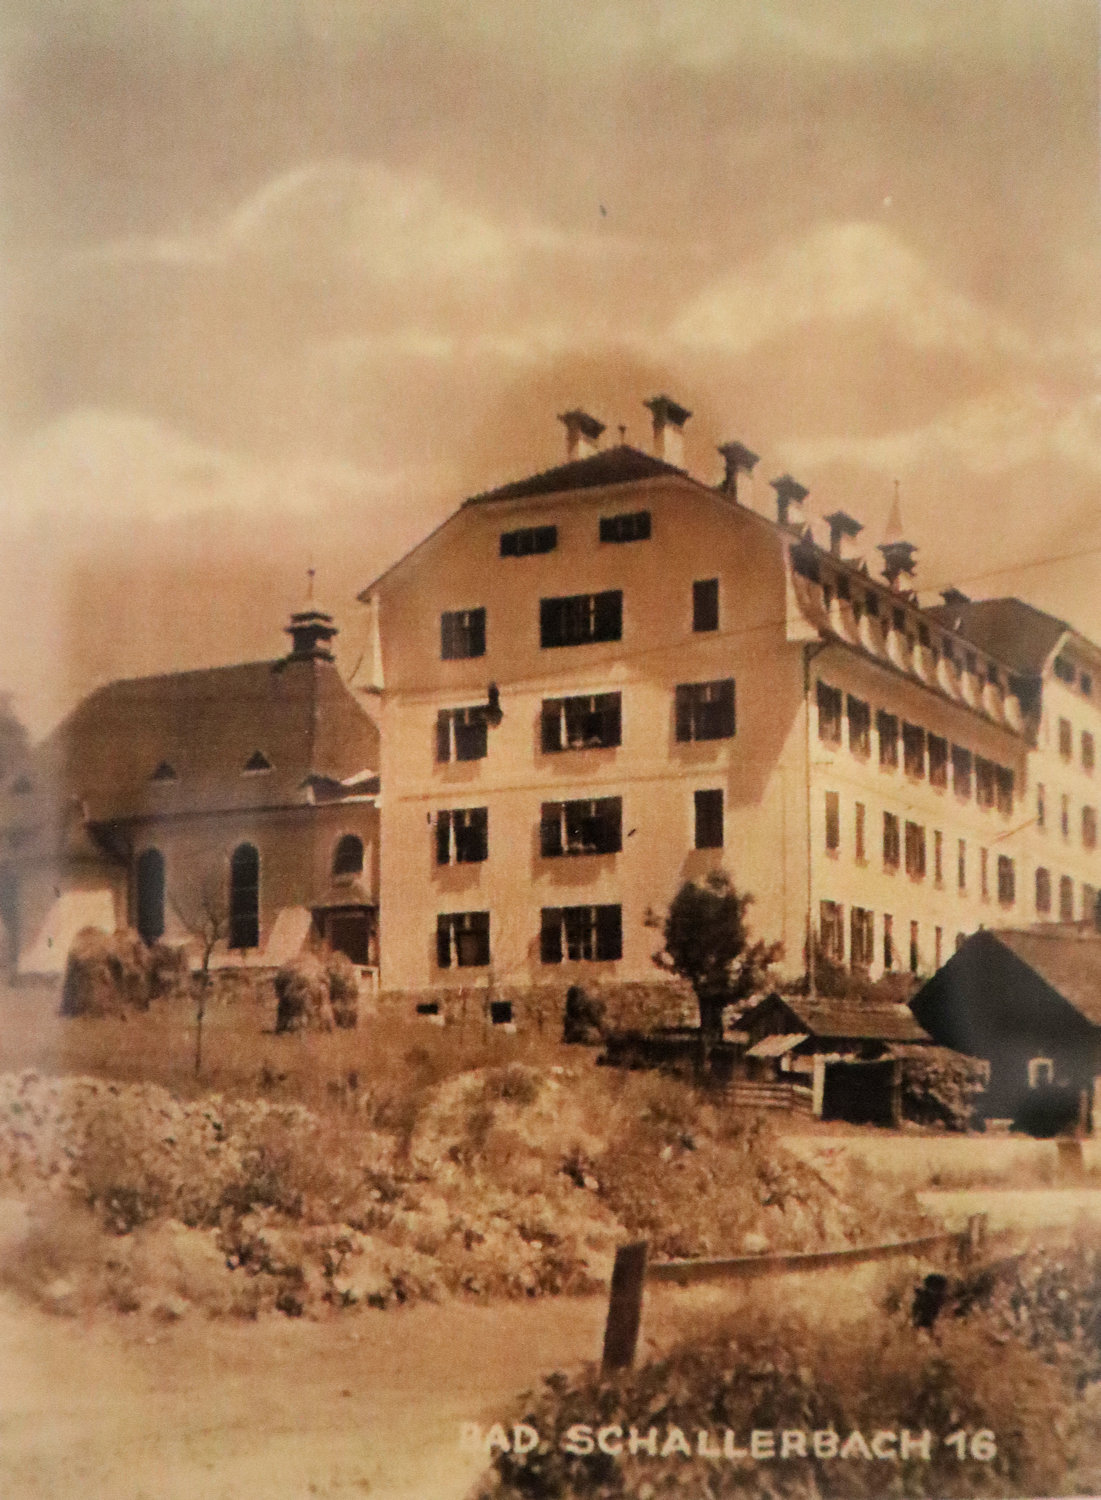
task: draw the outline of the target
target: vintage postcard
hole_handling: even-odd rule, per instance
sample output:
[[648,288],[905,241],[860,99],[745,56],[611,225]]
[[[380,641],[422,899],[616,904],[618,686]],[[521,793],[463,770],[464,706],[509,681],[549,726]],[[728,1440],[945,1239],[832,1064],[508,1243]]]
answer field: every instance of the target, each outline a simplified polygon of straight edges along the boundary
[[1101,23],[1093,0],[678,0],[388,0],[0,0],[4,301],[0,407],[0,1491],[7,1500],[456,1500],[613,1497],[1085,1496],[1101,1492],[1101,395]]

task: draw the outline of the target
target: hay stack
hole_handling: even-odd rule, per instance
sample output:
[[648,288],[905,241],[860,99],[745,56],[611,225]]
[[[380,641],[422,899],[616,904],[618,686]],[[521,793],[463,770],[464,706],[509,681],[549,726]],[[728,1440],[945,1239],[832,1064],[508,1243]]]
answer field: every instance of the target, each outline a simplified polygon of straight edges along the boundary
[[306,953],[290,961],[277,971],[274,982],[277,998],[276,1032],[282,1033],[309,1030],[329,1031],[333,1029],[334,1018],[330,995],[329,977],[325,967],[317,957]]
[[78,932],[69,950],[61,998],[60,1015],[69,1017],[80,1016],[100,1017],[123,1014],[131,1010],[147,1010],[151,999],[151,964],[149,951],[136,933],[128,930],[107,934],[95,927],[85,927]]
[[149,951],[150,979],[151,994],[154,999],[185,992],[188,986],[189,962],[186,948],[157,940]]
[[343,952],[333,952],[326,957],[326,969],[329,983],[331,1004],[335,1025],[340,1028],[350,1029],[358,1025],[359,975],[357,968]]

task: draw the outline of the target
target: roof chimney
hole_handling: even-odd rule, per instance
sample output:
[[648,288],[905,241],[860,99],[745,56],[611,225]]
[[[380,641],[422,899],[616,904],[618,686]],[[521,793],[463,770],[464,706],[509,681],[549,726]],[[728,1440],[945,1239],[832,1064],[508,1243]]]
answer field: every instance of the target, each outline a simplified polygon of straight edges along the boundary
[[567,434],[567,461],[571,462],[593,456],[598,450],[599,439],[606,428],[604,424],[579,408],[560,414],[558,419],[565,425]]
[[758,456],[739,442],[733,441],[720,446],[717,450],[725,462],[725,474],[720,488],[737,500],[738,476],[740,472],[751,473],[758,460]]
[[[780,525],[786,527],[802,525],[803,521],[802,507],[809,491],[789,475],[786,474],[770,482],[777,494],[777,519]],[[796,508],[797,513],[793,519],[789,514],[792,506]]]
[[851,544],[864,528],[862,524],[843,511],[838,510],[825,518],[830,530],[830,551],[833,556],[844,561],[854,561],[853,549]]
[[914,558],[917,548],[907,541],[899,540],[881,544],[879,549],[883,556],[883,574],[892,589],[898,589],[901,575],[911,577],[915,574],[916,566]]
[[665,395],[658,395],[643,403],[652,413],[654,454],[658,458],[675,467],[684,468],[683,428],[692,413]]

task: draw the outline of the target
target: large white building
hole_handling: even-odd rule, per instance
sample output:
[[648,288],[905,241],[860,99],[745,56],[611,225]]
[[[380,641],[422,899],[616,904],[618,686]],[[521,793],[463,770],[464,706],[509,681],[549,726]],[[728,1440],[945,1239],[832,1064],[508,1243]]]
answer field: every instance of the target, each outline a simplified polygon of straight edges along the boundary
[[361,595],[375,623],[372,677],[382,743],[381,985],[415,992],[474,985],[654,980],[652,913],[662,913],[682,881],[722,865],[754,897],[754,931],[783,943],[786,970],[804,969],[809,931],[832,957],[878,976],[886,967],[931,972],[970,931],[1089,914],[1098,880],[1095,744],[1101,731],[1101,651],[1065,625],[1014,600],[973,603],[952,592],[936,608],[921,608],[911,588],[914,548],[900,540],[858,556],[859,522],[837,511],[820,545],[803,519],[804,489],[787,476],[775,481],[776,515],[766,517],[737,499],[738,478],[756,458],[737,443],[722,449],[727,474],[712,487],[682,469],[683,407],[663,396],[653,400],[654,452],[596,446],[603,427],[583,412],[566,413],[567,463],[472,499]]

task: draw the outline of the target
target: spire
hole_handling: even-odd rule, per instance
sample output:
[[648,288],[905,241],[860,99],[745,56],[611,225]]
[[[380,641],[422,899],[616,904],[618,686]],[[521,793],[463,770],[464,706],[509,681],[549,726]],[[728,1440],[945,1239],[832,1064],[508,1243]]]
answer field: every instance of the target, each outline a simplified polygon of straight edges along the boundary
[[894,479],[894,496],[885,527],[883,541],[886,546],[903,540],[904,536],[901,516],[900,497],[900,480]]
[[293,661],[312,659],[330,661],[335,660],[329,644],[338,632],[329,613],[317,605],[314,599],[314,587],[316,570],[311,561],[307,574],[307,600],[304,608],[292,614],[285,632],[292,637],[292,649],[287,659]]

